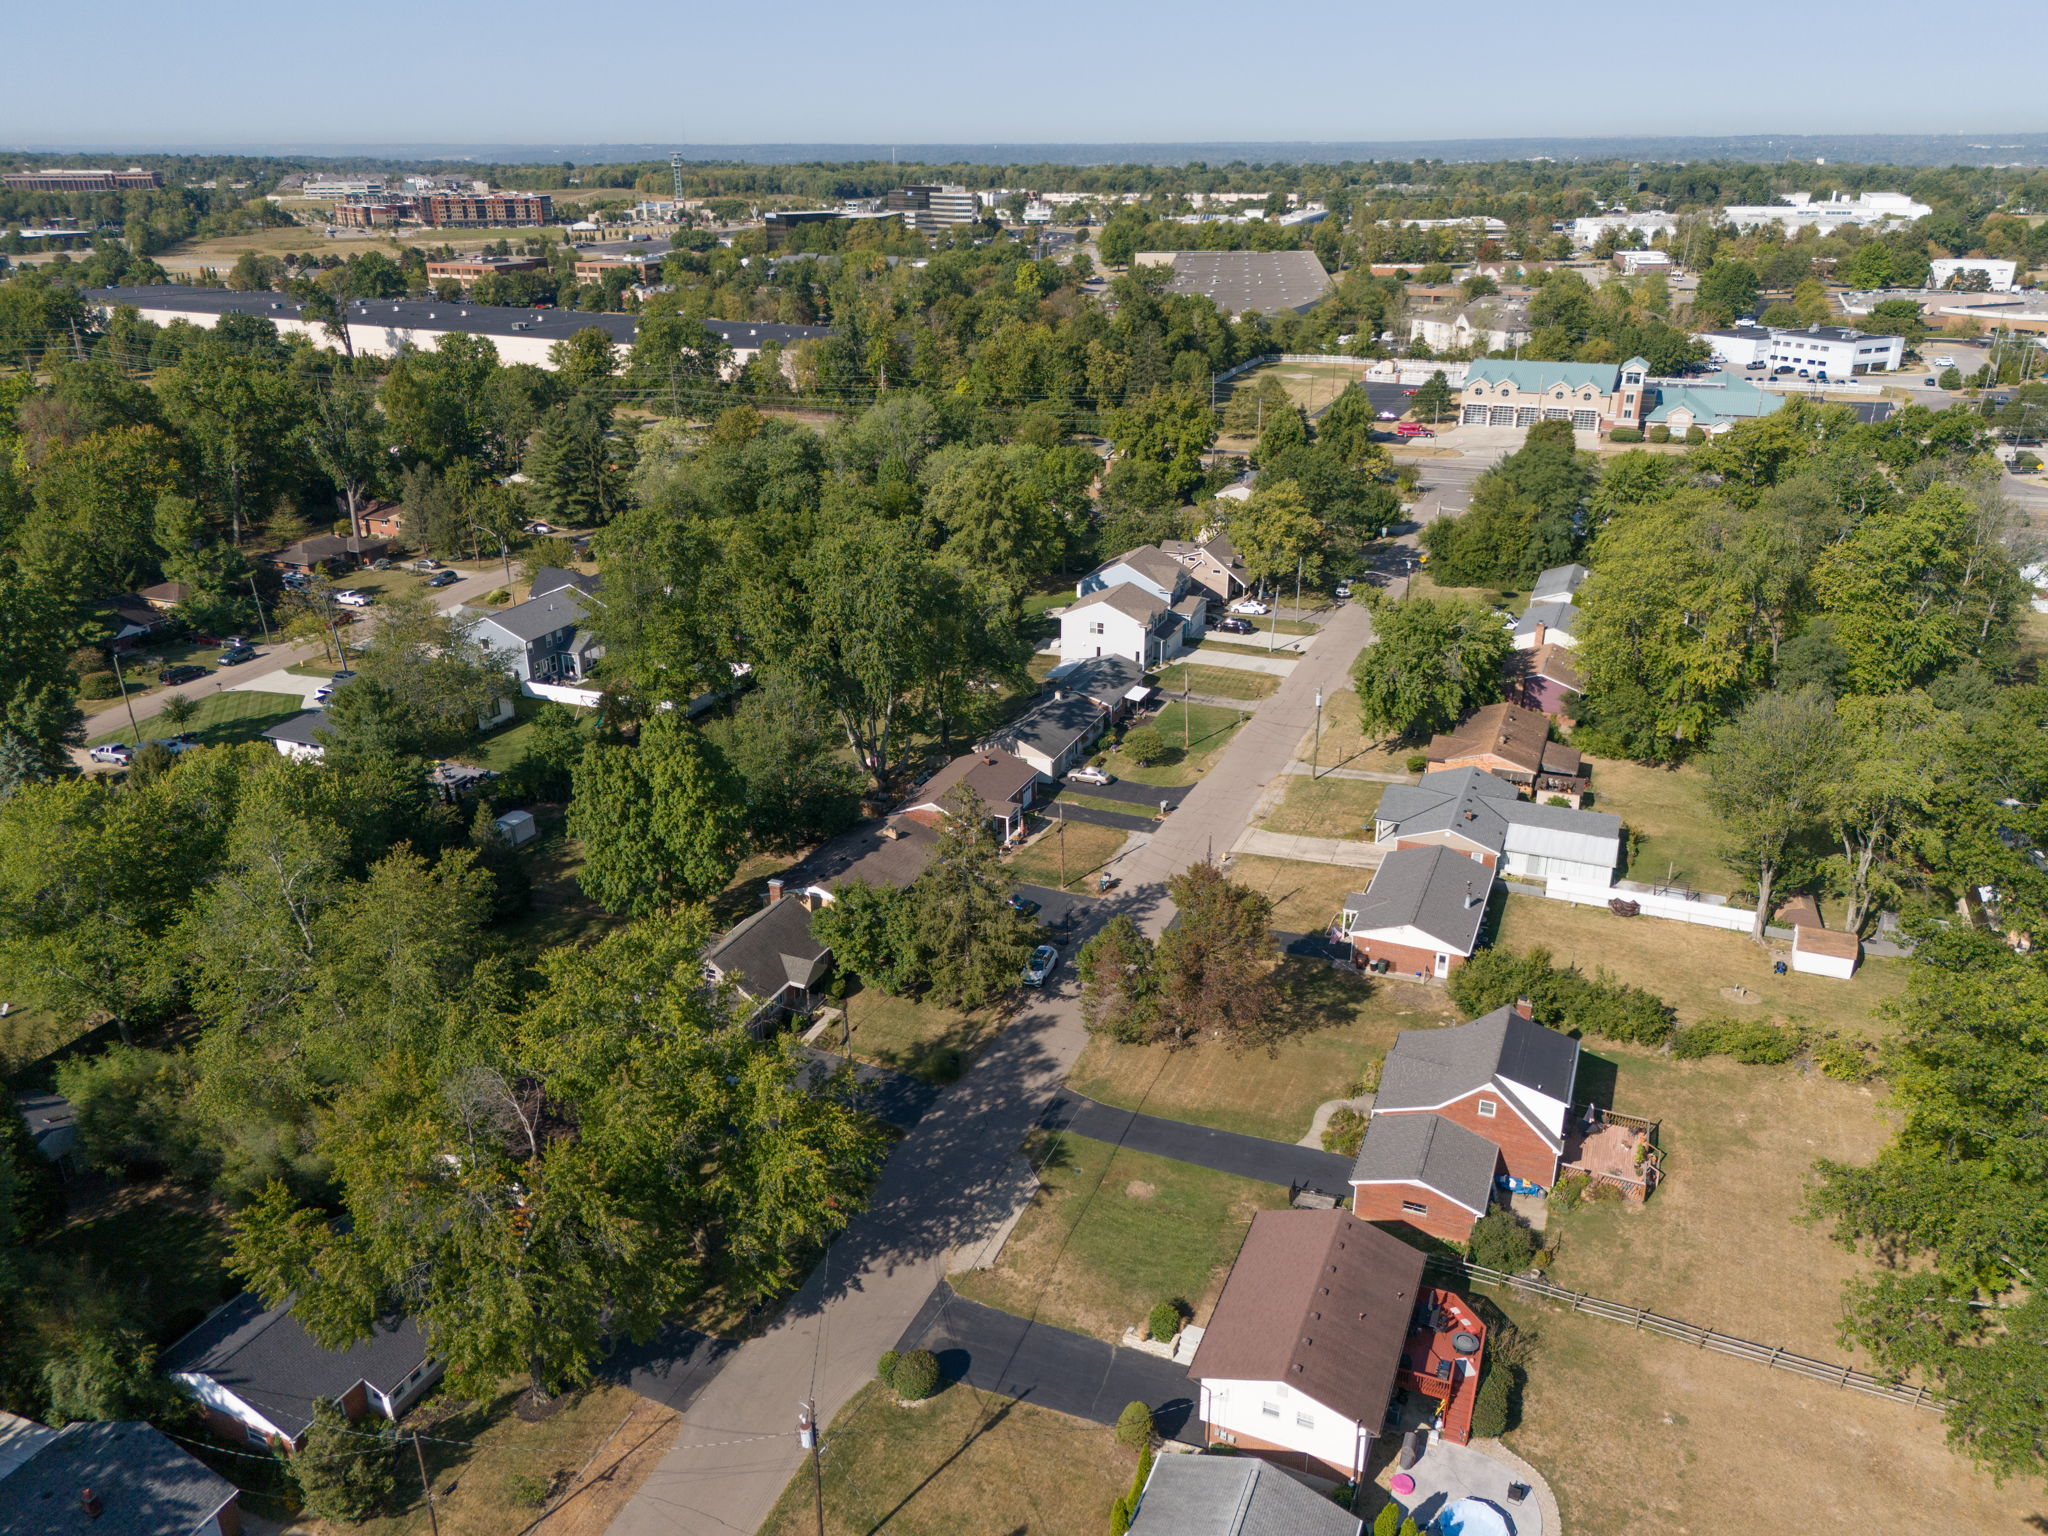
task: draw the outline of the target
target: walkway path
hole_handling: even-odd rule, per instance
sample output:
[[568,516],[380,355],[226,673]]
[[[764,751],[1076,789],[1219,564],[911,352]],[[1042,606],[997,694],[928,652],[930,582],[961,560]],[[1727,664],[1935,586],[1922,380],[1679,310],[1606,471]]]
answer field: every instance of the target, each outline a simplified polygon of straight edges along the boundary
[[1306,761],[1298,760],[1289,764],[1285,771],[1290,775],[1309,776],[1324,780],[1331,778],[1392,784],[1414,784],[1419,776],[1414,774],[1313,765]]
[[937,1355],[946,1379],[1109,1426],[1130,1402],[1143,1401],[1155,1410],[1155,1424],[1163,1436],[1192,1445],[1204,1443],[1193,1386],[1184,1368],[1161,1356],[1116,1346],[1072,1331],[1032,1321],[964,1299],[942,1283],[896,1343],[898,1350],[925,1348]]
[[1064,1089],[1055,1096],[1042,1122],[1049,1128],[1065,1130],[1126,1149],[1177,1160],[1240,1177],[1292,1188],[1303,1186],[1336,1196],[1347,1196],[1353,1159],[1312,1148],[1166,1119],[1108,1105]]
[[1177,661],[1284,677],[1291,675],[1301,658],[1281,654],[1253,655],[1242,652],[1207,648],[1199,646],[1179,657]]
[[1235,854],[1246,854],[1370,870],[1378,868],[1386,850],[1370,842],[1278,833],[1251,826],[1241,834],[1230,851]]

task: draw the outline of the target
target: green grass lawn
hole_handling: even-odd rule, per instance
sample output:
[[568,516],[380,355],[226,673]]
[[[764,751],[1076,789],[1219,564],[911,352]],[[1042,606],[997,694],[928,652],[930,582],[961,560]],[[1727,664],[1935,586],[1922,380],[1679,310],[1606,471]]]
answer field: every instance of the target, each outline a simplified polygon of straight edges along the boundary
[[[1062,790],[1055,805],[1075,806],[1102,811],[1144,817],[1152,816],[1156,807],[1098,796],[1092,796],[1070,790]],[[1052,813],[1056,821],[1058,814],[1056,807]]]
[[92,738],[89,745],[146,740],[189,731],[201,745],[212,746],[257,739],[263,731],[306,710],[302,696],[249,690],[225,690],[198,700],[195,714],[181,727],[136,712],[138,729],[130,729],[123,714],[120,728]]
[[1386,786],[1378,782],[1330,778],[1317,780],[1305,775],[1291,775],[1282,799],[1261,825],[1267,830],[1285,834],[1370,841],[1373,815]]
[[[480,734],[476,740],[452,755],[458,760],[491,769],[501,773],[513,768],[526,754],[533,734],[535,717],[546,705],[544,701],[522,696],[513,699],[514,715],[507,723]],[[578,711],[579,721],[587,727],[593,716],[590,711]]]
[[[1623,918],[1599,908],[1519,895],[1506,898],[1494,944],[1521,951],[1537,945],[1549,949],[1557,964],[1576,964],[1589,975],[1602,968],[1667,1000],[1684,1023],[1715,1015],[1795,1021],[1872,1038],[1889,1033],[1892,1027],[1881,1011],[1905,989],[1907,961],[1865,957],[1852,980],[1771,971],[1773,960],[1789,954],[1789,941],[1772,941],[1772,948],[1758,948],[1746,934],[1649,917]],[[1731,997],[1725,988],[1743,987],[1746,998]]]
[[1247,700],[1258,700],[1270,696],[1277,688],[1281,680],[1273,675],[1225,667],[1212,667],[1186,663],[1177,663],[1160,672],[1160,686],[1166,694],[1177,695],[1185,688],[1193,693]]
[[[956,1383],[923,1404],[903,1408],[877,1383],[863,1388],[826,1428],[820,1465],[826,1536],[960,1536],[973,1531],[1009,1536],[1102,1536],[1111,1504],[1126,1491],[1136,1469],[1136,1455],[1115,1443],[1111,1430],[1019,1401],[984,1396]],[[813,1473],[805,1467],[790,1481],[759,1536],[813,1536],[815,1529]]]
[[1015,881],[1061,889],[1062,838],[1068,891],[1093,890],[1095,872],[1117,854],[1129,836],[1125,831],[1069,820],[1062,834],[1055,820],[1045,820],[1046,832],[1009,857],[1009,865]]
[[1159,1300],[1182,1299],[1203,1322],[1255,1211],[1286,1208],[1286,1189],[1064,1133],[1035,1136],[1026,1153],[1040,1169],[1041,1185],[992,1268],[954,1277],[954,1286],[965,1297],[1116,1343],[1127,1326],[1143,1329],[1148,1312]]
[[1102,1037],[1092,1038],[1068,1079],[1071,1089],[1101,1101],[1240,1133],[1293,1142],[1307,1132],[1315,1108],[1328,1099],[1351,1096],[1367,1066],[1381,1058],[1399,1031],[1458,1021],[1442,991],[1384,978],[1362,978],[1302,959],[1283,960],[1275,976],[1280,990],[1279,1027],[1269,1047],[1234,1051],[1222,1043],[1205,1041],[1184,1049],[1116,1044]]
[[[1001,1027],[1002,1005],[971,1013],[954,1010],[931,1001],[891,996],[863,985],[842,1002],[851,1028],[851,1054],[857,1059],[901,1070],[940,1084],[955,1081]],[[821,1041],[837,1050],[837,1042]]]
[[1743,881],[1721,858],[1722,833],[1705,800],[1705,773],[1691,765],[1668,770],[1619,760],[1589,760],[1593,808],[1620,816],[1635,848],[1623,873],[1629,878],[1658,885],[1672,884],[1719,894],[1732,893]]
[[1194,784],[1227,746],[1245,713],[1220,707],[1172,701],[1148,721],[1157,726],[1169,747],[1164,760],[1141,766],[1119,747],[1107,753],[1101,761],[1117,777],[1139,783],[1170,787]]
[[1198,662],[1205,651],[1264,657],[1273,657],[1285,661],[1298,660],[1303,652],[1269,644],[1263,639],[1253,636],[1233,635],[1220,638],[1212,634],[1196,642],[1190,653]]

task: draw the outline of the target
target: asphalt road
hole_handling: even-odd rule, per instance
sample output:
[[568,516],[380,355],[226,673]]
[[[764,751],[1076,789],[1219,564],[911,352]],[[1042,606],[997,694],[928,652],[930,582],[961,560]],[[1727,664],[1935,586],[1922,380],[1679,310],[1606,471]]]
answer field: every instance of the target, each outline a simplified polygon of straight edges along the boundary
[[1123,1148],[1160,1156],[1244,1178],[1291,1187],[1307,1187],[1340,1197],[1348,1195],[1353,1158],[1314,1149],[1152,1116],[1104,1104],[1063,1088],[1048,1107],[1043,1123],[1050,1129],[1064,1129]]

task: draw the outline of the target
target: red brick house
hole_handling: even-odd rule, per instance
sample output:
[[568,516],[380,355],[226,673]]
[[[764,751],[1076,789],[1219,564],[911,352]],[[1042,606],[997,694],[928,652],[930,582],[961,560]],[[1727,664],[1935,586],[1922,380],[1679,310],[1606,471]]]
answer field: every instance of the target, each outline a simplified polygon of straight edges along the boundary
[[1575,804],[1588,785],[1582,756],[1577,749],[1549,740],[1550,721],[1544,712],[1504,701],[1476,711],[1452,731],[1433,736],[1425,749],[1430,770],[1476,767],[1528,789],[1539,800],[1558,794]]
[[1347,895],[1332,934],[1349,944],[1356,964],[1423,978],[1444,978],[1476,950],[1495,873],[1489,865],[1450,848],[1433,845],[1395,848],[1385,856],[1367,890]]
[[1491,1204],[1501,1160],[1500,1150],[1493,1141],[1437,1113],[1391,1113],[1373,1116],[1350,1178],[1354,1193],[1353,1213],[1362,1219],[1384,1223],[1402,1223],[1443,1240],[1463,1243]]
[[[1563,1153],[1580,1052],[1578,1040],[1533,1022],[1525,1004],[1517,1003],[1451,1028],[1403,1031],[1386,1057],[1372,1121],[1399,1116],[1440,1118],[1496,1146],[1508,1175],[1548,1189],[1554,1183]],[[1463,1143],[1453,1136],[1445,1148],[1463,1148]],[[1389,1143],[1389,1147],[1412,1149],[1412,1142]]]

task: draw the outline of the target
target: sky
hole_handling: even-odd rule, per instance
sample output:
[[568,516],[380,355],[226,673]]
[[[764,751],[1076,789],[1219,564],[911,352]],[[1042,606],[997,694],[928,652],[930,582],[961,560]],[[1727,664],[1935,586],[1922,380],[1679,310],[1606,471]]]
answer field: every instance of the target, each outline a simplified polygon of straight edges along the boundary
[[1957,64],[1900,82],[1926,32],[1925,6],[1880,0],[1729,0],[1662,13],[1478,0],[1449,4],[1227,0],[1099,0],[1078,6],[898,0],[887,5],[802,0],[708,5],[659,0],[494,0],[490,5],[368,0],[346,6],[101,0],[82,38],[77,7],[47,4],[15,8],[0,99],[0,144],[172,147],[294,143],[1017,143],[1376,140],[1627,134],[2030,132],[2048,130],[2048,92],[1995,88],[1996,38],[2040,38],[2041,0],[1983,0],[1969,10],[1970,49],[1941,52]]

